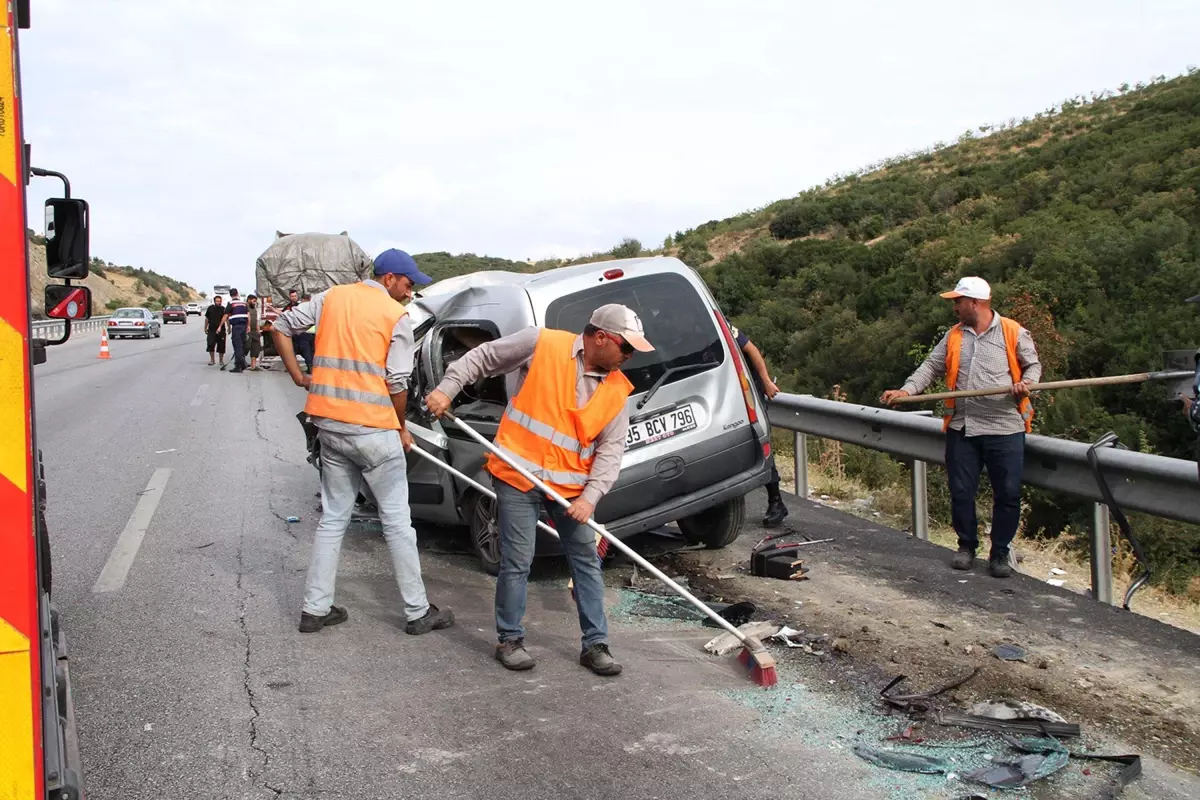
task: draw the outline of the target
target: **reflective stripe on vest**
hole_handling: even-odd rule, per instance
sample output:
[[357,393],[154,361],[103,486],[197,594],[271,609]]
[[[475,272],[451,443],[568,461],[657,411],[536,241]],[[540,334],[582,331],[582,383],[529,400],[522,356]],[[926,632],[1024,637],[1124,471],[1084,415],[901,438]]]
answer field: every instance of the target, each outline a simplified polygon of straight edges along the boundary
[[307,414],[348,423],[383,429],[398,429],[400,425],[386,381],[386,363],[394,328],[406,312],[405,308],[380,289],[360,283],[333,287],[324,294],[312,368],[312,384],[305,407]]
[[[582,408],[577,408],[578,364],[574,350],[576,335],[569,332],[545,329],[540,332],[528,373],[520,391],[506,409],[494,442],[514,458],[515,462],[565,496],[577,496],[587,482],[595,456],[595,438],[622,410],[633,387],[620,371],[611,371],[600,383],[596,391]],[[499,458],[489,454],[487,468],[493,477],[524,491],[532,490],[533,484]]]
[[516,424],[543,438],[548,439],[550,443],[581,455],[584,459],[591,457],[595,451],[594,443],[585,447],[579,441],[568,435],[557,431],[550,425],[539,421],[519,410],[509,403],[505,413]]
[[[947,387],[950,392],[956,390],[960,362],[963,333],[962,322],[952,327],[947,337],[946,376]],[[1006,352],[1010,373],[1014,383],[1021,382],[1023,373],[1017,355],[1017,348],[1021,327],[1016,321],[1000,316],[1000,322],[1006,346]],[[1024,422],[1026,433],[1032,432],[1033,407],[1030,399],[1027,395],[1018,402],[1018,409]],[[946,412],[943,418],[943,431],[948,430],[956,407],[954,398],[943,401]]]

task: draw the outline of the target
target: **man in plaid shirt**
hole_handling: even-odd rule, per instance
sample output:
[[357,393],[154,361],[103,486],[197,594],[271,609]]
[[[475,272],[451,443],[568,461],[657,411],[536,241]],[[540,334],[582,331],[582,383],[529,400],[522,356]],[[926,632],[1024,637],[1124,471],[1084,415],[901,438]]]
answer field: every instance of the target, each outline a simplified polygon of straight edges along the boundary
[[1041,380],[1042,368],[1030,333],[1011,319],[1003,318],[992,310],[990,285],[980,277],[966,277],[951,291],[940,296],[954,301],[954,312],[959,320],[900,389],[885,391],[880,400],[889,405],[895,398],[922,393],[941,376],[945,376],[949,390],[967,390],[1011,386],[1009,393],[947,401],[944,422],[946,433],[946,464],[952,509],[952,523],[958,537],[958,551],[951,562],[954,569],[971,570],[979,543],[975,500],[982,469],[986,468],[994,493],[989,573],[996,578],[1010,577],[1009,548],[1019,526],[1021,477],[1026,433],[1031,429],[1032,410],[1027,385]]

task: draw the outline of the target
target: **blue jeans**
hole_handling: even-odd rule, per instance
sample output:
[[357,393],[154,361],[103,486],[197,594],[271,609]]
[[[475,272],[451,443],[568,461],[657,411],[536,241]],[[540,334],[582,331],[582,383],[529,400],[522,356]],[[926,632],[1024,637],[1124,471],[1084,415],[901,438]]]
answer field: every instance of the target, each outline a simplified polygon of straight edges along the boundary
[[235,368],[245,368],[246,364],[245,348],[247,329],[247,325],[231,325],[230,329],[233,349],[233,356],[235,364]]
[[548,509],[565,550],[574,584],[583,648],[609,641],[604,606],[604,583],[595,544],[595,535],[590,528],[569,518],[562,507],[544,500],[544,496],[536,489],[524,493],[499,479],[493,484],[497,495],[498,517],[501,538],[500,565],[495,598],[496,628],[500,642],[523,638],[526,633],[522,623],[526,608],[527,584],[535,550],[537,513],[544,507]]
[[306,584],[303,611],[320,616],[328,613],[334,599],[335,581],[341,545],[363,480],[367,483],[376,500],[385,538],[391,555],[397,584],[405,605],[406,619],[411,621],[425,616],[429,606],[422,578],[414,528],[411,520],[405,454],[397,430],[385,430],[364,434],[342,434],[321,430],[319,436],[321,447],[321,492],[323,513],[316,530]]
[[1016,534],[1020,518],[1021,475],[1023,467],[1025,434],[966,436],[963,431],[950,429],[946,433],[946,464],[951,501],[952,523],[958,537],[959,548],[975,552],[978,548],[978,524],[976,510],[976,497],[982,469],[986,467],[994,494],[990,558],[1007,558],[1009,547]]

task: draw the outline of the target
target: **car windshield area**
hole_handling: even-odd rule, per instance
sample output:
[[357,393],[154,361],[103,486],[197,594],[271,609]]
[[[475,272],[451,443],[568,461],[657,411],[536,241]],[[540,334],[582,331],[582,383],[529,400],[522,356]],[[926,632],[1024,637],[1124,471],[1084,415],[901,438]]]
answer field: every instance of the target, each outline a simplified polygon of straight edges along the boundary
[[668,369],[697,365],[694,369],[681,370],[667,377],[665,383],[670,384],[716,367],[724,361],[725,353],[712,311],[708,308],[698,291],[682,276],[674,272],[655,275],[625,278],[562,297],[552,302],[546,312],[546,327],[582,333],[593,311],[602,304],[619,303],[630,307],[642,320],[646,337],[656,349],[651,353],[637,353],[622,367],[622,371],[633,384],[635,393],[646,392]]
[[139,319],[144,318],[143,312],[139,309],[118,309],[111,315],[115,318],[135,318]]

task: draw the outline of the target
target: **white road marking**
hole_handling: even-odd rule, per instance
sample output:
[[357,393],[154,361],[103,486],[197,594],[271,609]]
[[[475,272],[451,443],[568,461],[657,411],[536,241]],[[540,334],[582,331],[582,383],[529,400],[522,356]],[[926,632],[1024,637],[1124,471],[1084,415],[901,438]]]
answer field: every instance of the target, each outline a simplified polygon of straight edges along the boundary
[[208,388],[208,384],[201,384],[198,389],[190,404],[193,407],[197,407],[202,403]]
[[101,573],[92,589],[93,593],[102,593],[120,590],[124,585],[129,571],[145,536],[172,472],[171,468],[158,468],[153,474],[145,490],[140,493],[140,497],[130,518],[118,539]]

